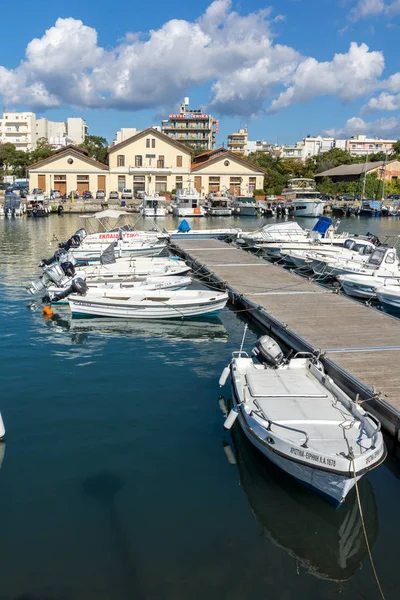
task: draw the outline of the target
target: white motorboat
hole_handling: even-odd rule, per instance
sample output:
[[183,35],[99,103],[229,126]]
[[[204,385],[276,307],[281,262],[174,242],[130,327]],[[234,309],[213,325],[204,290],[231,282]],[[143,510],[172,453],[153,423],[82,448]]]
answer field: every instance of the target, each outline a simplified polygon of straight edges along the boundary
[[270,460],[284,471],[325,498],[337,507],[341,505],[355,484],[363,475],[383,462],[387,455],[379,421],[350,398],[324,371],[320,362],[311,355],[296,355],[291,359],[285,359],[279,345],[270,336],[264,336],[257,342],[255,353],[261,363],[256,362],[242,350],[234,352],[230,365],[224,369],[220,379],[220,386],[231,376],[233,407],[224,424],[229,429],[237,418],[247,438]]
[[320,245],[316,244],[308,250],[281,250],[281,256],[286,264],[292,264],[299,268],[308,268],[318,274],[326,273],[326,264],[330,261],[352,259],[365,261],[373,253],[376,248],[374,244],[367,239],[355,238],[348,238],[339,246]]
[[219,192],[209,194],[207,202],[207,214],[210,216],[232,216],[232,205],[231,197],[225,193]]
[[396,285],[392,283],[388,285],[381,285],[375,289],[376,297],[379,301],[384,309],[390,312],[398,314],[400,311],[400,284]]
[[228,300],[228,293],[193,290],[176,291],[158,290],[145,292],[141,291],[116,290],[106,291],[101,294],[88,291],[84,296],[75,294],[68,297],[71,311],[73,315],[100,316],[140,319],[176,319],[210,317],[217,316],[225,306]]
[[310,253],[312,261],[311,267],[315,275],[334,278],[339,275],[349,273],[353,273],[367,265],[369,260],[376,249],[376,245],[364,240],[360,240],[349,248],[345,247],[340,252],[333,255],[323,255],[320,253]]
[[350,296],[360,298],[374,298],[376,295],[376,287],[383,285],[397,285],[400,281],[400,271],[396,248],[377,247],[365,264],[352,264],[347,267],[350,272],[336,276],[342,286],[343,291]]
[[[158,256],[166,247],[165,242],[157,240],[150,241],[137,239],[129,240],[120,240],[114,241],[114,251],[115,257],[134,256]],[[99,261],[101,256],[109,246],[109,242],[103,243],[95,243],[87,244],[84,242],[77,248],[73,248],[69,251],[75,259],[79,262]]]
[[[115,283],[117,282],[95,282],[88,280],[86,284],[90,293],[102,295],[104,291],[114,290],[127,292],[131,291],[158,290],[185,290],[192,282],[192,278],[183,276],[179,277],[167,277],[149,277],[145,278],[141,281],[125,282]],[[72,293],[80,293],[79,282],[80,278],[74,277],[64,283],[64,285],[55,285],[47,287],[47,292],[50,302],[62,302],[67,303],[67,297]]]
[[270,248],[279,252],[281,247],[285,244],[290,244],[286,249],[295,249],[299,243],[310,244],[318,242],[325,243],[321,241],[325,239],[327,244],[332,244],[332,241],[340,237],[340,243],[343,243],[343,239],[347,238],[348,234],[337,234],[333,226],[332,220],[327,217],[320,217],[312,230],[304,229],[295,221],[289,221],[285,223],[272,223],[264,226],[254,231],[240,233],[238,236],[238,242],[257,249],[265,251]]
[[42,261],[41,265],[43,269],[42,276],[37,280],[32,282],[27,289],[31,294],[44,293],[50,288],[67,288],[75,278],[83,279],[90,287],[99,284],[107,284],[137,282],[147,281],[149,277],[156,278],[181,277],[190,271],[190,267],[183,261],[168,257],[164,259],[152,258],[121,258],[110,264],[97,264],[89,265],[84,268],[75,268],[75,262],[72,256],[65,253],[58,262],[52,263]]
[[176,191],[176,196],[175,203],[173,206],[173,215],[175,216],[187,218],[188,217],[201,217],[205,214],[204,209],[200,204],[200,197],[198,191],[193,187],[181,189]]
[[291,215],[298,217],[312,217],[316,218],[322,216],[325,208],[325,201],[320,199],[320,194],[316,189],[316,185],[314,179],[299,178],[295,178],[289,180],[287,189],[282,192],[282,195],[285,196],[286,201],[291,201],[295,208]]
[[156,217],[166,217],[166,210],[165,206],[166,202],[166,198],[156,193],[150,196],[146,195],[144,196],[142,205],[140,210],[143,216],[155,218]]

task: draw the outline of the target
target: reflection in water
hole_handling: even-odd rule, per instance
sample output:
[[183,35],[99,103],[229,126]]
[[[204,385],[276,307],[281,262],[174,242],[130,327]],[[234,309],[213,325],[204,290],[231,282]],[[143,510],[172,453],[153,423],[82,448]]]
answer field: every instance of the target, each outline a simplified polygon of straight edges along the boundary
[[[367,554],[367,548],[365,542],[355,493],[350,494],[341,508],[337,511],[283,473],[261,455],[246,438],[240,427],[236,424],[231,431],[240,478],[240,482],[263,532],[269,539],[291,555],[311,574],[319,578],[340,582],[350,579],[360,567]],[[365,476],[359,484],[360,493],[365,521],[371,548],[376,540],[378,532],[378,518],[373,489]]]
[[4,459],[5,453],[5,449],[6,445],[4,441],[0,441],[0,468],[2,467]]
[[[114,537],[116,551],[119,557],[121,569],[125,583],[126,593],[127,600],[140,600],[145,597],[139,581],[138,574],[132,560],[129,545],[119,518],[115,498],[117,494],[122,488],[122,482],[121,478],[111,473],[101,473],[87,477],[84,481],[82,486],[84,493],[98,501],[103,507]],[[106,542],[108,545],[108,538]]]
[[126,337],[133,336],[153,338],[158,337],[180,341],[189,340],[195,342],[216,341],[227,342],[228,334],[222,322],[218,319],[198,321],[172,321],[168,320],[146,321],[134,321],[130,319],[96,318],[73,318],[67,312],[65,315],[55,314],[45,322],[49,328],[58,328],[62,330],[71,332],[71,341],[78,344],[85,342],[88,334],[95,334],[104,337]]

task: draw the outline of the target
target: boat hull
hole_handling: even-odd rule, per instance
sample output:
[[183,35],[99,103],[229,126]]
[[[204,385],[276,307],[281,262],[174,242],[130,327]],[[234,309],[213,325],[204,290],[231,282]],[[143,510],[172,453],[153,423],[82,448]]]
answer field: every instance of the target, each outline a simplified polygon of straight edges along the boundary
[[325,205],[325,201],[294,201],[294,210],[292,213],[293,216],[300,217],[319,217],[323,215]]
[[208,211],[208,215],[211,216],[231,216],[232,214],[232,209],[225,209],[219,208],[221,209],[215,208],[209,208]]
[[173,215],[179,217],[185,218],[192,217],[203,217],[204,215],[204,211],[202,207],[188,208],[183,208],[178,206],[174,206],[173,209]]
[[137,300],[130,298],[130,304],[124,303],[117,299],[113,300],[106,298],[101,299],[94,297],[89,297],[70,296],[69,299],[70,308],[73,315],[98,316],[123,318],[128,319],[147,319],[151,320],[160,319],[185,319],[217,316],[221,310],[225,307],[228,298],[226,294],[223,294],[223,298],[212,301],[208,300],[189,303],[183,303],[171,305],[166,301],[164,302],[159,301],[155,302],[147,301],[141,302],[139,298]]
[[[147,257],[158,256],[165,248],[165,244],[158,244],[151,246],[146,245],[134,247],[130,246],[115,248],[115,257],[134,257],[138,256]],[[78,262],[83,262],[90,261],[95,262],[99,261],[102,253],[106,248],[104,244],[103,247],[84,250],[79,248],[71,252],[71,253]]]

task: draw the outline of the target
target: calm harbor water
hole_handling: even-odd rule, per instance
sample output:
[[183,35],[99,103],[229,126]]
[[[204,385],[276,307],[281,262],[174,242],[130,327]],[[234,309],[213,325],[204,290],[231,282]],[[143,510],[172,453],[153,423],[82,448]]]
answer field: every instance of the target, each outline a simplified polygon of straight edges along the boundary
[[[76,216],[51,217],[43,220],[5,220],[0,222],[1,348],[2,390],[0,407],[7,431],[0,477],[0,600],[177,600],[270,598],[289,599],[375,599],[379,596],[368,559],[354,494],[338,512],[274,469],[254,451],[236,428],[231,434],[224,432],[218,377],[241,341],[244,320],[227,307],[215,322],[134,323],[109,320],[71,320],[67,309],[59,308],[55,317],[46,321],[41,312],[27,309],[30,300],[24,287],[38,273],[37,260],[54,252],[50,238],[66,239],[81,224]],[[378,574],[387,599],[397,598],[400,581],[397,552],[400,529],[397,504],[400,494],[400,462],[391,455],[383,465],[363,479],[360,488],[366,524]],[[400,234],[400,219],[342,220],[341,228],[356,232]],[[261,224],[261,219],[200,220],[199,227],[235,225],[249,230]],[[246,345],[250,349],[258,333],[254,330],[248,333]],[[222,390],[228,402],[228,385]],[[167,218],[165,225],[171,227],[174,220]]]

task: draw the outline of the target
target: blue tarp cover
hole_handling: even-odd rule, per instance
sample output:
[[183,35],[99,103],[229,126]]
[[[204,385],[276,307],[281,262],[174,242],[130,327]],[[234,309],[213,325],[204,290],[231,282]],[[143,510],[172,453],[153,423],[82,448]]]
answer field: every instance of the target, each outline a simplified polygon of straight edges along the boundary
[[183,219],[179,225],[178,230],[180,232],[187,232],[191,230],[191,228],[189,224],[186,219]]
[[327,231],[332,224],[332,220],[330,218],[326,217],[320,217],[312,230],[320,233],[322,238],[324,238]]

